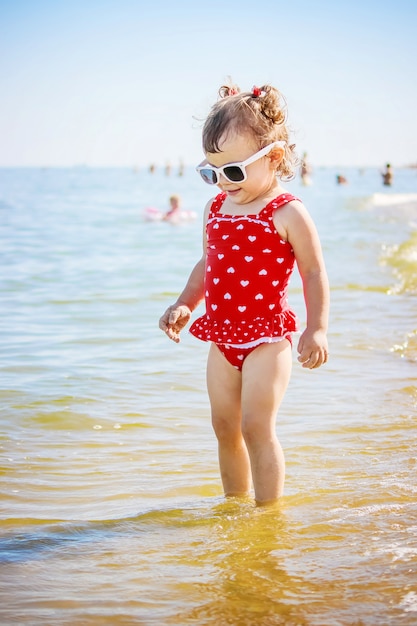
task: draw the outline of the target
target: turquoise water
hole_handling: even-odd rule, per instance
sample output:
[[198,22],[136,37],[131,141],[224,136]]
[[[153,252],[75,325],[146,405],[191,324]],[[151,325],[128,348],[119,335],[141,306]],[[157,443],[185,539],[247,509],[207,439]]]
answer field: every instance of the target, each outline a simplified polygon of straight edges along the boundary
[[[417,622],[416,408],[417,404],[417,170],[397,170],[393,188],[383,188],[378,170],[345,171],[350,184],[337,187],[334,169],[316,169],[312,186],[302,187],[297,179],[286,187],[305,201],[319,228],[331,282],[330,362],[318,371],[305,371],[294,361],[292,381],[277,421],[278,434],[287,459],[286,492],[279,509],[258,509],[248,501],[223,500],[205,385],[206,346],[186,333],[180,345],[174,345],[158,330],[158,318],[180,291],[201,250],[201,215],[211,191],[190,168],[182,177],[149,171],[74,169],[0,169],[0,334],[0,441],[2,482],[0,504],[0,620],[3,625],[239,625],[340,626],[411,625]],[[184,208],[198,212],[198,220],[177,225],[145,222],[142,211],[150,205],[167,210],[169,194],[180,193]],[[289,301],[304,321],[303,300],[299,278],[295,275]]]

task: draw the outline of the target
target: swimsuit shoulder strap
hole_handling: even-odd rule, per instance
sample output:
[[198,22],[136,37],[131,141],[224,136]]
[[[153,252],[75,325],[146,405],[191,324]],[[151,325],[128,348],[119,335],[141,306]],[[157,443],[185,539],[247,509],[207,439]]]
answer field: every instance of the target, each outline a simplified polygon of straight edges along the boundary
[[272,200],[261,210],[260,214],[265,214],[263,215],[268,216],[272,219],[273,214],[275,210],[280,208],[294,200],[301,201],[299,198],[289,193],[283,193],[278,196]]
[[279,208],[290,202],[294,200],[301,201],[300,199],[293,195],[289,193],[283,193],[271,201],[265,208],[269,207],[275,209]]
[[211,215],[215,215],[218,213],[222,206],[226,198],[226,193],[224,192],[220,192],[214,199],[210,208],[210,213]]

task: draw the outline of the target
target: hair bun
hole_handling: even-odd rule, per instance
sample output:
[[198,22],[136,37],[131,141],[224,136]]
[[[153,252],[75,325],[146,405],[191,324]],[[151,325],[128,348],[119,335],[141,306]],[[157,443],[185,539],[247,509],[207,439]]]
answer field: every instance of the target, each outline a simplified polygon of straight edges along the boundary
[[235,85],[224,85],[220,87],[219,91],[219,95],[222,99],[227,97],[236,95],[240,93],[240,89]]

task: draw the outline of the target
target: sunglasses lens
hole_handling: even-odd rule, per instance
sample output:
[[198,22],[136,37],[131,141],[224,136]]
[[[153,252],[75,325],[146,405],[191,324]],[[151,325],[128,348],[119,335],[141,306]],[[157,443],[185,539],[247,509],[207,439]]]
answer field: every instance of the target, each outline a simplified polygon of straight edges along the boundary
[[232,182],[242,182],[244,179],[244,173],[241,167],[237,166],[226,166],[223,171],[224,171],[225,176]]
[[211,185],[217,184],[217,175],[215,171],[211,169],[207,168],[208,169],[203,169],[199,170],[201,176],[204,181],[205,182]]

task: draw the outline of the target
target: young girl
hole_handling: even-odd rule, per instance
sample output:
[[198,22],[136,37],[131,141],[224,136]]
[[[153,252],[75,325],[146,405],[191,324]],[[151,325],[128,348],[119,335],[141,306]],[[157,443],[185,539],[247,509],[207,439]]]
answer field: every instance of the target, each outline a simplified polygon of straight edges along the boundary
[[307,325],[298,342],[299,360],[305,368],[316,369],[327,361],[327,331],[329,300],[328,281],[317,231],[304,205],[282,187],[278,179],[292,179],[296,162],[294,147],[289,141],[283,97],[275,87],[265,85],[243,93],[235,86],[224,86],[219,91],[220,99],[212,108],[203,128],[203,148],[206,158],[197,169],[205,182],[218,187],[221,192],[208,202],[205,209],[203,255],[192,270],[185,288],[175,303],[166,310],[159,322],[160,328],[175,342],[180,342],[180,332],[190,320],[192,311],[205,299],[206,312],[191,325],[190,332],[197,338],[211,343],[207,362],[207,384],[214,430],[217,438],[221,476],[226,497],[247,495],[253,485],[257,505],[276,501],[283,493],[285,466],[284,456],[275,431],[277,413],[289,381],[292,364],[292,334],[297,328],[297,319],[287,302],[288,283],[296,261],[302,279],[307,313]]

